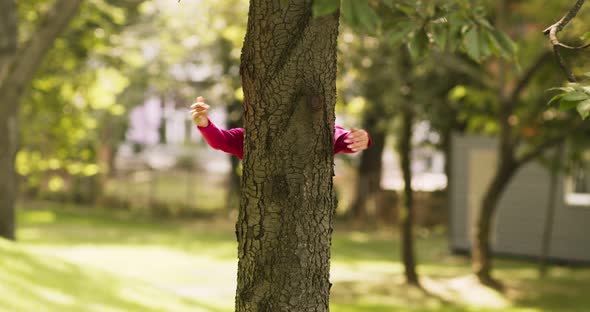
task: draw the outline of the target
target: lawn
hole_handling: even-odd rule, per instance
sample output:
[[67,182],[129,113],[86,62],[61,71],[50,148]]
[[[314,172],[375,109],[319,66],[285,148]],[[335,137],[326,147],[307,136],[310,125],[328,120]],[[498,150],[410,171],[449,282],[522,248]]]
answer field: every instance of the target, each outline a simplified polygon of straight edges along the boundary
[[[226,219],[156,221],[126,213],[45,203],[23,204],[19,210],[19,244],[0,242],[0,311],[232,311],[236,276],[236,246],[233,222]],[[337,312],[366,311],[588,311],[590,306],[590,268],[553,267],[547,279],[538,279],[535,263],[511,260],[496,260],[497,275],[507,286],[506,293],[500,294],[478,285],[469,274],[469,261],[465,257],[449,255],[444,232],[420,231],[418,242],[419,269],[426,292],[403,286],[397,235],[391,229],[366,232],[348,230],[346,224],[337,224],[333,240],[331,310]]]

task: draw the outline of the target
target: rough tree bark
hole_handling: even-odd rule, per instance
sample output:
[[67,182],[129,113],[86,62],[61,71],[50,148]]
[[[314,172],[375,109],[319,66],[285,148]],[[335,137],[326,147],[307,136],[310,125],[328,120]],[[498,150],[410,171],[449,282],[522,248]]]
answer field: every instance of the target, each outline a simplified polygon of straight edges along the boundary
[[81,0],[58,0],[54,4],[41,19],[37,29],[22,46],[18,47],[18,34],[16,4],[15,0],[0,0],[0,171],[2,175],[0,182],[0,236],[9,239],[14,239],[14,207],[17,191],[14,164],[17,150],[19,133],[18,124],[19,99],[33,78],[42,61],[55,40],[63,31],[78,10]]
[[329,311],[329,274],[331,237],[336,200],[333,193],[333,139],[336,67],[336,50],[339,12],[317,18],[312,17],[312,1],[252,0],[250,4],[247,32],[242,52],[241,75],[245,98],[244,105],[245,150],[243,168],[241,205],[236,230],[238,241],[238,281],[235,311]]

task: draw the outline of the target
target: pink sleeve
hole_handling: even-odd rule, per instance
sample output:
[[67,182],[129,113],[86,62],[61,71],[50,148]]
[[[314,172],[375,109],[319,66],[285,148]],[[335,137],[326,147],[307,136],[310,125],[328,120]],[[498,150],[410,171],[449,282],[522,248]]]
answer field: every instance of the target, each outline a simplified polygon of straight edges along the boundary
[[243,157],[244,128],[235,128],[227,130],[221,129],[214,124],[210,119],[209,121],[209,125],[205,127],[197,127],[209,145],[214,149],[223,151],[234,155],[242,159]]
[[[355,153],[355,152],[347,147],[348,144],[344,142],[348,136],[351,132],[341,127],[342,126],[335,125],[334,132],[334,154],[343,153]],[[369,138],[368,147],[370,147],[372,143],[372,141],[369,134]]]

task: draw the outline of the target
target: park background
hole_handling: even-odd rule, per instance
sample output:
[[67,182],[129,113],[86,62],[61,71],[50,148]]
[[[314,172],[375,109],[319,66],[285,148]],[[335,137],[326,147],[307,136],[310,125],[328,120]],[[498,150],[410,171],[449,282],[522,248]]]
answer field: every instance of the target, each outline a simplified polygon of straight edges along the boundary
[[[238,159],[209,148],[190,119],[187,108],[201,94],[211,106],[211,120],[224,128],[241,127],[243,97],[239,70],[241,49],[246,31],[248,0],[174,0],[129,1],[87,0],[72,15],[71,20],[47,50],[18,103],[1,102],[3,115],[7,106],[18,106],[19,140],[14,168],[17,174],[15,241],[0,239],[0,311],[233,311],[236,287],[237,251],[235,224],[238,217],[241,165]],[[505,125],[511,128],[519,151],[551,144],[528,160],[547,172],[542,181],[517,179],[506,188],[520,192],[522,200],[499,206],[500,211],[516,211],[510,218],[532,220],[552,207],[526,204],[529,197],[545,198],[556,189],[559,199],[573,196],[582,219],[590,220],[587,140],[589,133],[583,119],[590,110],[588,97],[547,104],[567,80],[552,54],[544,29],[557,21],[576,1],[457,1],[460,6],[437,12],[441,1],[383,1],[414,17],[411,23],[391,23],[377,1],[367,1],[368,6],[346,1],[339,33],[336,124],[367,129],[374,142],[364,153],[336,155],[334,180],[338,203],[332,246],[330,309],[343,311],[590,311],[590,273],[588,257],[547,257],[547,249],[503,254],[494,259],[494,275],[503,286],[487,287],[472,274],[472,262],[466,250],[452,246],[452,193],[447,186],[490,181],[459,180],[460,162],[453,168],[449,159],[463,151],[452,144],[455,138],[471,138],[493,151]],[[29,0],[17,2],[19,45],[36,36],[49,19],[66,12],[52,12],[52,5],[61,1]],[[406,281],[399,224],[411,208],[419,288]],[[586,25],[590,12],[587,6],[564,32],[562,41],[576,45],[588,38]],[[501,93],[514,90],[520,76],[531,73],[503,124]],[[590,245],[588,228],[575,228],[583,239],[561,241],[566,251],[583,255]],[[588,68],[587,51],[564,52],[569,65],[580,77]],[[409,156],[413,202],[408,208],[408,190],[404,188],[403,155]],[[455,41],[440,36],[438,26],[448,24],[460,34]],[[547,194],[536,194],[534,188],[522,188],[522,184],[547,184]],[[403,46],[409,49],[412,66],[403,63]],[[511,235],[523,238],[530,220]],[[495,166],[482,160],[479,166],[487,170]],[[0,71],[0,82],[11,80]],[[564,131],[569,124],[577,125],[574,131]],[[330,7],[317,6],[318,14]],[[27,54],[15,56],[27,62]],[[574,209],[558,205],[555,209]]]

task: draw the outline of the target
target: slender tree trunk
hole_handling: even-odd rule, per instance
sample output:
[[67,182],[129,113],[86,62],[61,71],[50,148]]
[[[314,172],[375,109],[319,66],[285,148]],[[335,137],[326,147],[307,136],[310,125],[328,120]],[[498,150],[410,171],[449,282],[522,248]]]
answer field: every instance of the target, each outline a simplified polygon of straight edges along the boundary
[[400,209],[400,219],[402,246],[402,259],[404,266],[406,282],[413,285],[419,285],[418,276],[416,270],[416,262],[414,248],[413,230],[414,220],[414,205],[412,184],[411,161],[412,145],[411,141],[413,130],[414,114],[410,107],[403,107],[401,114],[402,122],[398,150],[400,161],[400,165],[402,172],[404,181],[403,200]]
[[0,179],[0,237],[15,240],[14,206],[17,188],[15,168],[14,164],[17,150],[18,128],[18,112],[17,108],[18,97],[15,90],[5,87],[10,77],[8,77],[13,65],[13,59],[17,51],[17,18],[16,5],[14,0],[8,1],[4,0],[0,2],[0,171],[3,175]]
[[382,175],[382,156],[385,142],[386,134],[384,130],[380,129],[376,126],[379,117],[374,114],[377,112],[366,112],[364,118],[363,127],[371,136],[372,143],[371,148],[364,151],[361,155],[360,163],[358,169],[358,176],[356,184],[356,195],[350,210],[350,216],[357,221],[366,221],[368,215],[367,210],[367,204],[368,200],[377,194],[381,190],[380,183]]
[[547,259],[550,252],[550,245],[553,231],[554,220],[556,201],[558,191],[559,165],[561,165],[563,156],[563,144],[556,148],[554,158],[550,168],[551,172],[549,187],[549,191],[546,214],[544,228],[543,230],[542,243],[539,259],[539,275],[541,278],[546,276],[547,270]]
[[[226,207],[228,212],[238,209],[241,195],[241,178],[238,173],[241,160],[236,157],[230,157],[231,166],[231,170],[229,174],[228,193],[226,199]],[[242,104],[240,101],[234,100],[231,104],[227,106],[227,113],[228,117],[227,128],[235,128],[242,127],[243,123],[242,118],[235,118],[234,116],[242,116]]]
[[477,219],[473,250],[472,251],[472,262],[474,271],[476,275],[483,284],[493,286],[499,286],[499,283],[491,277],[492,263],[490,241],[491,230],[493,225],[493,218],[499,201],[508,184],[518,168],[516,164],[511,160],[505,159],[501,159],[496,173],[483,197],[480,212]]
[[401,106],[401,126],[398,138],[398,146],[397,150],[400,158],[400,167],[402,171],[404,181],[403,200],[399,215],[402,246],[401,254],[404,267],[406,282],[412,285],[419,285],[419,281],[416,269],[416,262],[414,248],[413,226],[414,222],[413,199],[411,164],[413,126],[415,115],[412,106],[412,79],[410,75],[412,69],[411,57],[409,53],[408,47],[404,45],[400,50],[400,74],[402,78],[401,92],[403,96]]
[[245,148],[242,183],[242,200],[236,230],[238,241],[238,282],[235,311],[329,311],[329,277],[331,235],[336,204],[333,187],[333,144],[336,66],[336,46],[338,31],[338,12],[318,18],[312,18],[312,1],[251,0],[247,32],[242,53],[241,73],[245,97],[244,123],[245,127]]
[[6,108],[6,103],[17,101],[15,97],[4,97],[0,94],[0,104],[2,105],[0,111],[0,172],[2,172],[2,178],[0,178],[0,237],[13,240],[15,239],[15,222],[14,207],[17,191],[17,183],[15,168],[15,161],[17,149],[18,131],[18,115],[16,109],[16,103]]

